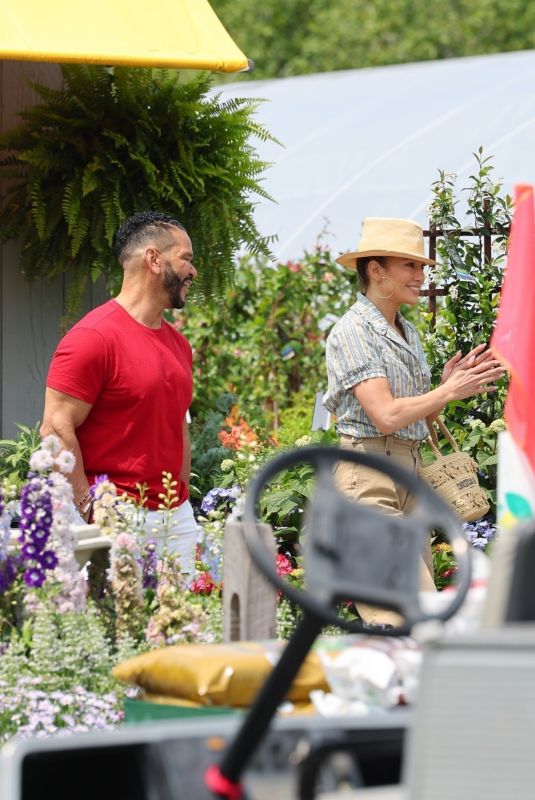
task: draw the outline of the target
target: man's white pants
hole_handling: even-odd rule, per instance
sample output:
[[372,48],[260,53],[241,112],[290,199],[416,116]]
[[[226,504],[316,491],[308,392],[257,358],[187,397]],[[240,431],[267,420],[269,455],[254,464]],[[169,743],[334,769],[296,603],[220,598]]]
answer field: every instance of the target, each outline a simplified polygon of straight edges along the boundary
[[[187,500],[178,507],[170,511],[138,509],[135,521],[136,526],[142,530],[144,541],[154,540],[157,545],[158,554],[161,555],[164,551],[178,555],[181,571],[190,575],[193,574],[194,569],[196,545],[201,529],[194,517],[191,502]],[[76,525],[83,525],[87,524],[75,510],[74,521]],[[126,514],[131,513],[132,506],[125,506]]]
[[170,511],[151,510],[142,512],[145,516],[143,529],[145,542],[151,539],[156,542],[160,556],[165,549],[169,553],[178,555],[182,573],[192,574],[194,570],[195,554],[196,545],[201,529],[195,519],[190,501],[186,500],[178,507]]

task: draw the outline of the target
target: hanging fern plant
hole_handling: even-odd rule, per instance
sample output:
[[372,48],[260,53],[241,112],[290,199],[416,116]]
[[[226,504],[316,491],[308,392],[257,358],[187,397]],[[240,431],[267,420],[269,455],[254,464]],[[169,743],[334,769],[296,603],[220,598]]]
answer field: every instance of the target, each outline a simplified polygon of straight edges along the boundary
[[201,289],[208,295],[221,289],[231,274],[234,253],[242,247],[257,253],[268,253],[271,238],[258,233],[253,216],[255,196],[269,197],[260,183],[267,164],[258,158],[250,139],[274,140],[254,118],[258,99],[233,99],[222,102],[219,96],[209,95],[211,77],[205,72],[184,83],[174,71],[71,65],[62,67],[64,90],[33,84],[42,102],[21,113],[22,125],[0,137],[0,176],[9,179],[0,207],[0,241],[21,240],[20,269],[29,280],[69,273],[69,288],[66,312],[72,318],[89,279],[104,275],[111,290],[121,277],[112,249],[113,234],[121,222],[133,212],[151,208],[165,211],[181,220],[192,238]]

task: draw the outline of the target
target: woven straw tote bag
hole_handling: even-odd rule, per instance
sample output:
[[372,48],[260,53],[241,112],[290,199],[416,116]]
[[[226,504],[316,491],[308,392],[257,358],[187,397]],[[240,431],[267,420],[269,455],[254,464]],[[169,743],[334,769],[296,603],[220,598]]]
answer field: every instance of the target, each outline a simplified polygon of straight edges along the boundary
[[[419,473],[445,501],[449,503],[464,521],[471,522],[479,519],[487,513],[490,508],[486,494],[480,486],[478,481],[476,464],[468,454],[460,450],[453,437],[442,420],[439,418],[429,425],[430,435],[427,441],[433,451],[435,458],[431,463],[425,464],[420,460]],[[435,423],[452,447],[452,452],[445,455],[441,453],[435,426]]]

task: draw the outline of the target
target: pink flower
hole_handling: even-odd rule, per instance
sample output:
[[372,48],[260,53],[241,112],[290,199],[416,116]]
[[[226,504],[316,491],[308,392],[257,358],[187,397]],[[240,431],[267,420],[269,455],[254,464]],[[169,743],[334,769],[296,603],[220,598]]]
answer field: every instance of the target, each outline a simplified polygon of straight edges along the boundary
[[137,544],[135,540],[130,534],[124,533],[120,533],[115,540],[115,550],[123,549],[128,551],[135,554],[138,548]]
[[286,265],[290,272],[297,273],[301,271],[302,271],[302,266],[300,262],[295,262],[289,261]]

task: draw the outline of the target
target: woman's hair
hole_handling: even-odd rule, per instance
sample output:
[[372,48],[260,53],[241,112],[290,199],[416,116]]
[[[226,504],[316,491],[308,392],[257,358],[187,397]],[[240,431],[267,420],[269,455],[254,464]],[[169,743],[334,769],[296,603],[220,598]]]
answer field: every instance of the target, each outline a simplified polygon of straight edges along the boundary
[[367,289],[369,285],[368,266],[371,260],[377,261],[380,265],[384,267],[384,257],[378,256],[368,256],[370,257],[357,258],[356,262],[356,266],[359,282],[359,288],[362,294],[366,294]]

